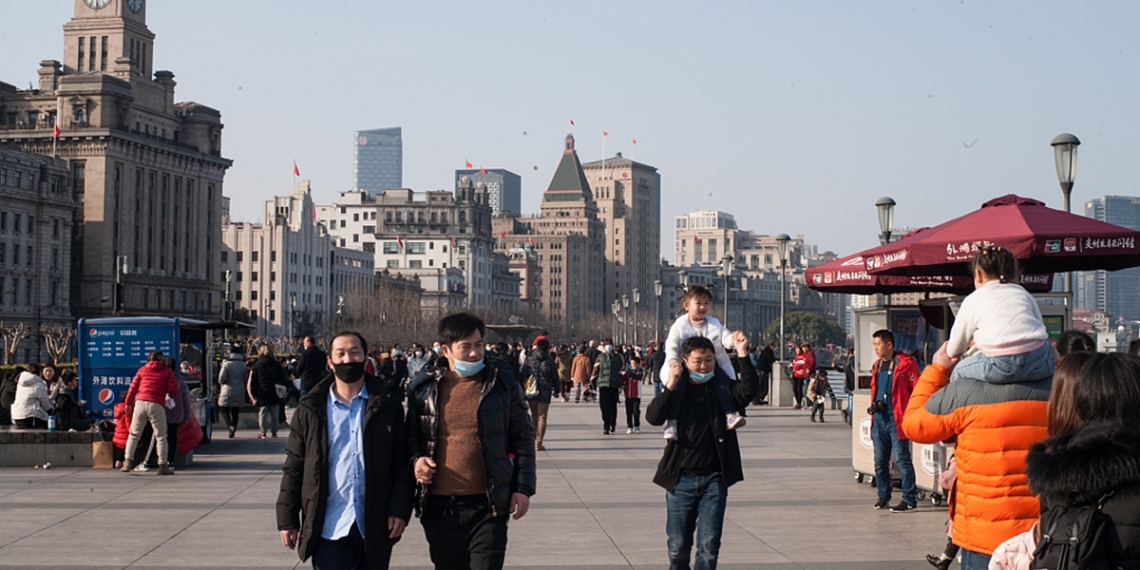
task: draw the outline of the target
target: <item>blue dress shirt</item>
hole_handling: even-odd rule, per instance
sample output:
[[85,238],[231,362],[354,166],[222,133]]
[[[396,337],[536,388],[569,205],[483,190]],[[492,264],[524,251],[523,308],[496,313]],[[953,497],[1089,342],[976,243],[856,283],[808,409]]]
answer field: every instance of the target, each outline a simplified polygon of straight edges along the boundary
[[365,531],[364,518],[364,502],[365,494],[364,477],[365,471],[362,433],[364,410],[368,395],[366,387],[362,387],[361,392],[346,405],[330,390],[327,407],[328,457],[328,495],[324,522],[321,537],[328,540],[336,540],[347,536],[355,522],[362,537]]

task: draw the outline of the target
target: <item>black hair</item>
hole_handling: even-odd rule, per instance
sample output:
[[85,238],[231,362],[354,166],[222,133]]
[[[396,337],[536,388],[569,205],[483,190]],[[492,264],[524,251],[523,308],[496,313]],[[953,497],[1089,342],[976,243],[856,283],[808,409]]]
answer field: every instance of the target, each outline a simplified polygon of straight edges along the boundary
[[1083,423],[1100,420],[1129,424],[1140,428],[1140,357],[1124,353],[1093,353],[1085,364],[1081,368],[1079,378],[1073,387],[1075,411]]
[[874,332],[872,336],[874,339],[878,339],[883,342],[888,342],[893,345],[894,343],[894,337],[893,333],[889,330],[885,329],[881,329],[875,332]]
[[991,278],[996,278],[1002,283],[1016,282],[1019,270],[1017,260],[1009,250],[1001,246],[995,245],[989,245],[980,249],[973,262],[972,269],[976,270],[980,269],[985,275]]
[[1089,335],[1082,331],[1070,329],[1063,331],[1058,341],[1057,346],[1058,353],[1063,357],[1076,352],[1096,352],[1096,344],[1094,339]]
[[683,357],[687,357],[692,352],[696,350],[707,350],[713,352],[715,355],[715,349],[712,341],[707,338],[698,336],[687,338],[682,345],[682,353]]
[[550,342],[546,339],[540,339],[535,343],[535,347],[540,350],[547,351],[550,347]]
[[65,385],[72,381],[78,380],[78,377],[75,371],[71,369],[67,369],[60,373],[60,379]]
[[486,336],[486,327],[484,322],[477,316],[467,313],[456,313],[444,317],[439,322],[437,331],[440,342],[447,345],[452,344],[470,336],[475,332],[479,333],[481,339]]
[[27,365],[26,370],[28,372],[35,375],[39,375],[41,371],[39,364],[32,363]]
[[1136,356],[1140,356],[1140,339],[1134,339],[1129,343],[1128,354]]
[[613,344],[613,343],[612,339],[607,337],[602,339],[601,342],[602,345],[609,344]]
[[494,345],[493,351],[497,354],[502,355],[507,355],[510,349],[509,346],[506,342],[500,341]]
[[367,342],[362,334],[358,332],[348,330],[339,332],[332,337],[329,342],[329,348],[331,353],[332,344],[337,338],[353,336],[357,338],[360,344],[362,351],[366,356],[368,353],[368,346]]
[[684,304],[695,297],[702,296],[706,298],[711,302],[713,299],[712,289],[715,287],[712,283],[705,285],[689,285],[685,286],[679,285],[676,288],[682,292],[678,304],[680,308],[679,313],[685,312]]
[[630,362],[636,362],[640,364],[642,361],[642,359],[638,356],[633,356],[630,358]]
[[164,358],[164,354],[160,351],[156,351],[151,352],[148,356],[148,361],[162,362]]

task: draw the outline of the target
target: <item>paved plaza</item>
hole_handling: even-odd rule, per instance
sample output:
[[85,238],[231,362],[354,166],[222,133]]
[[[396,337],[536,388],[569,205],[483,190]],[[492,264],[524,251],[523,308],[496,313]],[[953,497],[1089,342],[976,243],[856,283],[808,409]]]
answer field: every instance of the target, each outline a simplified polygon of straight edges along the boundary
[[[0,469],[0,568],[162,569],[309,568],[280,544],[274,513],[285,439],[256,440],[256,430],[239,431],[237,439],[224,439],[224,430],[215,431],[223,437],[198,449],[194,465],[170,477],[87,469]],[[842,569],[925,569],[924,554],[940,552],[945,543],[946,510],[923,501],[917,512],[901,514],[872,510],[876,495],[872,486],[855,482],[851,468],[850,431],[837,412],[829,411],[828,424],[812,424],[804,412],[753,407],[740,439],[746,479],[731,488],[719,565],[727,570]],[[650,482],[664,443],[657,428],[645,425],[641,435],[625,435],[621,419],[619,435],[603,436],[597,404],[554,403],[551,408],[546,448],[538,458],[538,492],[526,517],[511,524],[507,568],[667,569],[664,491]],[[431,568],[420,524],[414,520],[395,549],[392,564],[396,568]]]

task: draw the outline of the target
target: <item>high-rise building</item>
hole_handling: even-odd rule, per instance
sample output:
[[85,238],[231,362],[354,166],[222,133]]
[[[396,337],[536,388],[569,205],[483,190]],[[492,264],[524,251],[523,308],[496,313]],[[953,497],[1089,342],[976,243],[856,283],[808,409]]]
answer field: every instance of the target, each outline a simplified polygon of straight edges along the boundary
[[355,133],[354,172],[354,190],[365,191],[373,196],[385,189],[402,188],[402,129],[398,127],[359,131]]
[[[1104,311],[1114,320],[1136,321],[1140,319],[1140,267],[1114,271],[1089,271],[1076,274],[1074,280],[1074,303],[1079,308]],[[1140,197],[1116,196],[1106,196],[1087,201],[1085,205],[1085,216],[1134,230],[1140,230]]]
[[[598,217],[598,211],[586,175],[575,151],[573,135],[567,135],[564,151],[547,190],[543,195],[539,216],[521,217],[506,213],[495,216],[493,227],[495,251],[510,254],[529,247],[538,258],[538,274],[523,275],[525,290],[529,290],[532,278],[539,283],[540,298],[536,309],[554,324],[571,327],[587,318],[605,313],[610,301],[598,291],[606,291],[605,253],[605,229]],[[524,263],[512,264],[512,272],[517,272]]]
[[658,279],[660,266],[661,200],[660,176],[655,167],[630,160],[617,153],[614,157],[584,164],[583,169],[597,205],[599,218],[606,228],[605,256],[607,263],[607,289],[604,294],[608,300],[619,299],[623,294],[633,298],[632,290],[638,289],[643,304],[653,290],[653,282]]
[[318,335],[329,331],[339,296],[351,294],[370,296],[374,285],[374,261],[371,254],[338,247],[324,225],[316,219],[309,180],[297,182],[290,194],[264,201],[264,223],[223,220],[223,241],[219,276],[228,301],[248,310],[259,334],[271,336],[285,335],[294,338],[311,334]]
[[[174,73],[154,69],[154,35],[146,25],[147,3],[142,0],[116,1],[75,0],[73,19],[64,26],[64,61],[47,60],[40,63],[38,89],[21,90],[0,82],[0,143],[28,152],[62,158],[68,162],[70,186],[67,190],[80,205],[74,272],[79,290],[71,298],[73,314],[80,317],[111,316],[117,283],[122,280],[122,314],[134,315],[163,313],[198,318],[215,318],[220,315],[221,284],[216,279],[221,240],[223,175],[233,162],[221,156],[221,114],[216,110],[194,102],[176,103]],[[52,131],[58,127],[61,135],[55,140]]]
[[466,169],[455,171],[455,183],[457,187],[461,179],[465,176],[475,184],[483,183],[487,187],[488,202],[493,214],[505,211],[517,215],[521,215],[521,176],[504,169]]

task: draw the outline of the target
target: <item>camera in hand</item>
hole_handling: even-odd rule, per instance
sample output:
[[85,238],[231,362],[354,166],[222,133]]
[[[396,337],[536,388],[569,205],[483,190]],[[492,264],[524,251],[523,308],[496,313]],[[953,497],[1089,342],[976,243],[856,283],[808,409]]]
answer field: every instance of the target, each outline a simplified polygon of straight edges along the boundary
[[873,415],[879,413],[879,414],[884,413],[889,411],[888,403],[884,400],[874,400],[871,404],[867,410],[868,414]]

